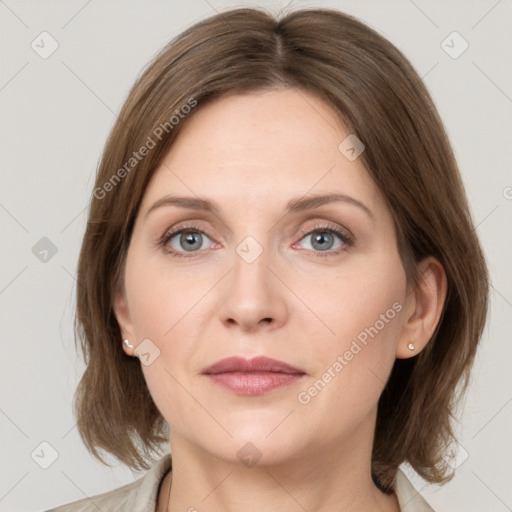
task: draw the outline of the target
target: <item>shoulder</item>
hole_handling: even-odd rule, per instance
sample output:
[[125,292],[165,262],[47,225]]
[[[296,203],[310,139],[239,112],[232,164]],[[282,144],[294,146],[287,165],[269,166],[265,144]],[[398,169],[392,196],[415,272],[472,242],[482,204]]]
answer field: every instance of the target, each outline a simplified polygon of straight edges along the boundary
[[434,510],[427,502],[418,490],[413,485],[407,477],[404,472],[398,469],[395,480],[395,492],[397,496],[401,511],[406,512],[435,512]]
[[171,468],[171,458],[170,454],[165,454],[144,476],[133,482],[108,492],[85,498],[47,510],[46,512],[96,512],[100,510],[104,512],[116,511],[117,512],[155,512],[159,488],[162,481],[166,474]]
[[144,477],[132,483],[113,490],[108,492],[96,495],[65,504],[49,510],[46,512],[89,512],[101,510],[104,511],[123,510],[128,510],[133,503],[133,498],[140,486],[140,482]]

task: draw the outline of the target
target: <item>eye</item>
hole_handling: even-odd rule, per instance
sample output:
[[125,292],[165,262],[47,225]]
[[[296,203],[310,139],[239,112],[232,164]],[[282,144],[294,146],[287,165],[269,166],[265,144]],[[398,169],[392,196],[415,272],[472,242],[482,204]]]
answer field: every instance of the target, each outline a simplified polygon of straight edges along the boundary
[[[331,256],[341,253],[353,244],[353,239],[349,234],[329,225],[320,225],[322,226],[317,226],[302,234],[301,240],[311,239],[310,245],[311,249],[307,247],[306,248],[315,252],[320,256]],[[338,243],[336,246],[336,239],[338,239]]]
[[187,253],[193,255],[199,251],[208,248],[208,244],[205,240],[211,240],[198,226],[185,226],[165,233],[159,244],[165,247],[166,251],[173,256],[182,257],[188,257]]
[[[202,229],[194,225],[189,225],[176,228],[166,232],[157,243],[162,246],[169,255],[179,257],[192,257],[201,251],[206,249],[214,243],[206,234]],[[311,248],[305,247],[309,251],[313,251],[315,255],[323,257],[337,255],[344,251],[349,247],[353,245],[353,239],[351,235],[337,228],[330,225],[319,225],[300,234],[302,240],[312,239],[310,243]]]

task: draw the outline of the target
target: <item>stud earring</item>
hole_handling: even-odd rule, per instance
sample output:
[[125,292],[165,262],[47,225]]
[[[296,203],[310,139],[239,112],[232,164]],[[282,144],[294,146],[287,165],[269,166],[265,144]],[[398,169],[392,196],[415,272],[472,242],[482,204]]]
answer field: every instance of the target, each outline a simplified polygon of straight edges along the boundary
[[123,342],[126,347],[131,349],[134,348],[134,345],[130,344],[129,340],[127,339],[126,338]]
[[408,347],[411,351],[415,350],[414,344],[412,343],[413,342],[409,343]]

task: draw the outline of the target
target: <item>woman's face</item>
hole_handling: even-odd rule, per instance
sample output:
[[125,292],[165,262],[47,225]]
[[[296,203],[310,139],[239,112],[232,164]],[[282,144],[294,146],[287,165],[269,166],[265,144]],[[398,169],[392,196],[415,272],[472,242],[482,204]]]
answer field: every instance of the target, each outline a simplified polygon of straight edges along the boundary
[[[128,252],[125,273],[125,294],[117,297],[116,310],[123,336],[139,347],[142,367],[152,397],[171,428],[171,443],[178,440],[220,459],[237,462],[250,456],[270,464],[336,446],[347,453],[358,446],[370,450],[378,400],[397,355],[398,345],[403,343],[406,306],[406,276],[399,256],[392,216],[376,186],[357,155],[361,147],[340,124],[331,109],[310,93],[284,89],[223,98],[201,108],[189,119],[148,186],[137,217]],[[250,374],[225,370],[214,377],[203,372],[216,361],[235,356],[246,359],[263,356],[283,362],[299,370],[291,375],[271,366]],[[340,194],[339,200],[326,202],[313,197]],[[190,232],[166,236],[171,230],[186,229]],[[169,198],[190,198],[190,202],[174,203]],[[214,207],[202,208],[199,200]]]

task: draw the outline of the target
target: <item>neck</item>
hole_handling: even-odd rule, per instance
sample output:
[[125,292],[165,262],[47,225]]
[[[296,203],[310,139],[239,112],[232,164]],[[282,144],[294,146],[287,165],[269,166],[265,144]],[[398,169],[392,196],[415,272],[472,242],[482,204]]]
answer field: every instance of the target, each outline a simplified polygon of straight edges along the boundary
[[363,442],[374,437],[360,427],[348,443],[339,441],[319,447],[307,448],[295,453],[293,457],[276,464],[264,465],[262,460],[254,466],[246,467],[238,461],[225,460],[214,456],[175,433],[171,434],[171,451],[173,460],[172,481],[163,492],[168,503],[165,512],[181,510],[192,511],[231,512],[243,510],[247,512],[294,510],[312,510],[323,512],[335,510],[346,511],[399,512],[399,507],[396,495],[385,495],[375,485],[371,477],[371,442]]

